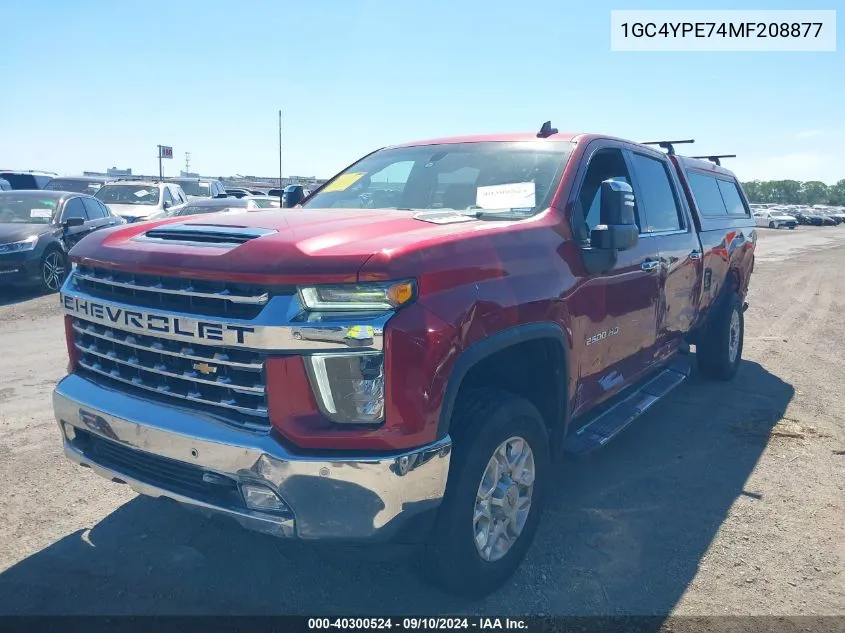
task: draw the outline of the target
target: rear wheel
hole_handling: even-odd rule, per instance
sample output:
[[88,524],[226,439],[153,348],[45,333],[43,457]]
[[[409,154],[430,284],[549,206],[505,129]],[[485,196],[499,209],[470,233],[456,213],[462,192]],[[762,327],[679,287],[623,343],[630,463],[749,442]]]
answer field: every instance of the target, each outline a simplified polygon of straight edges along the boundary
[[451,593],[473,598],[485,596],[503,585],[520,565],[534,537],[539,521],[550,470],[549,438],[542,417],[532,403],[517,396],[492,389],[479,389],[463,395],[456,407],[452,422],[454,445],[446,494],[440,509],[431,538],[423,550],[423,572],[428,580]]
[[770,221],[769,226],[770,229],[773,229],[777,227],[773,221]]
[[56,248],[52,248],[47,251],[42,258],[40,266],[41,289],[46,292],[55,292],[59,290],[67,274],[67,266],[64,254]]
[[733,292],[711,320],[702,338],[696,345],[696,353],[699,369],[705,377],[718,380],[730,380],[735,376],[741,361],[744,337],[744,319],[743,308],[738,296]]

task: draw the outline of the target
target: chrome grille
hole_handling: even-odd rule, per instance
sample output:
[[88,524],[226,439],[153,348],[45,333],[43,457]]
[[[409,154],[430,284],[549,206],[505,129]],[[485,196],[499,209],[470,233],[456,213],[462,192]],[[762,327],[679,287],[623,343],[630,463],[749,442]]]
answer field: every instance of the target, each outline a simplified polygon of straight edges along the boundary
[[74,343],[79,353],[79,366],[83,371],[128,385],[163,398],[175,398],[195,403],[209,410],[236,416],[232,421],[249,427],[268,428],[263,355],[252,351],[183,343],[122,331],[75,318],[72,324],[74,332]]
[[[125,272],[79,264],[72,275],[72,282],[77,289],[97,298],[117,301],[135,306],[201,315],[251,319],[257,316],[270,299],[271,291],[266,288],[249,284],[160,276]],[[274,288],[272,294],[294,294],[295,288]]]

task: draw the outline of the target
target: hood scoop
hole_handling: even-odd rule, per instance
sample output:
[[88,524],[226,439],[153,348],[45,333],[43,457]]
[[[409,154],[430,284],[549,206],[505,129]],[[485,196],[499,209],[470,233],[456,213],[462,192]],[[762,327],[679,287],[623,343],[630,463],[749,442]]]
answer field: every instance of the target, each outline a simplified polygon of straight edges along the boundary
[[207,246],[222,247],[233,247],[266,235],[276,233],[275,229],[270,229],[223,225],[188,223],[178,223],[156,227],[132,239],[139,241]]

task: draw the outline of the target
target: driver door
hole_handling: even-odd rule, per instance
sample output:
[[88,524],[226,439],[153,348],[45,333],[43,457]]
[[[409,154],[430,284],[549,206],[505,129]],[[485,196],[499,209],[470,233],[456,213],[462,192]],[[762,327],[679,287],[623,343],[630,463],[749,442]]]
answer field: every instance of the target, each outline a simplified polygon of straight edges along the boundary
[[[638,379],[651,365],[657,342],[657,312],[659,301],[659,253],[655,239],[642,239],[642,228],[641,238],[633,249],[618,252],[617,262],[611,270],[593,275],[585,273],[577,282],[576,289],[567,302],[573,330],[575,357],[579,360],[574,415],[605,400]],[[587,149],[587,167],[578,185],[572,222],[574,235],[588,248],[590,230],[600,223],[601,183],[607,179],[623,180],[636,189],[628,156],[622,145],[611,142],[596,142]],[[638,203],[636,210],[637,225],[642,227]]]

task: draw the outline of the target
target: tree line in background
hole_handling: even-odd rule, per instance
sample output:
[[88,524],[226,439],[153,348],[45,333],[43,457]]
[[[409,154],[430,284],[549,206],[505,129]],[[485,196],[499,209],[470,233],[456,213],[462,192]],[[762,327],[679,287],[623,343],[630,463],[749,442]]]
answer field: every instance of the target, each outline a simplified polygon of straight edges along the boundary
[[823,204],[838,206],[845,206],[845,178],[831,186],[819,181],[810,181],[804,182],[792,180],[762,181],[758,180],[742,183],[743,188],[750,202],[755,203],[804,204],[808,205]]

